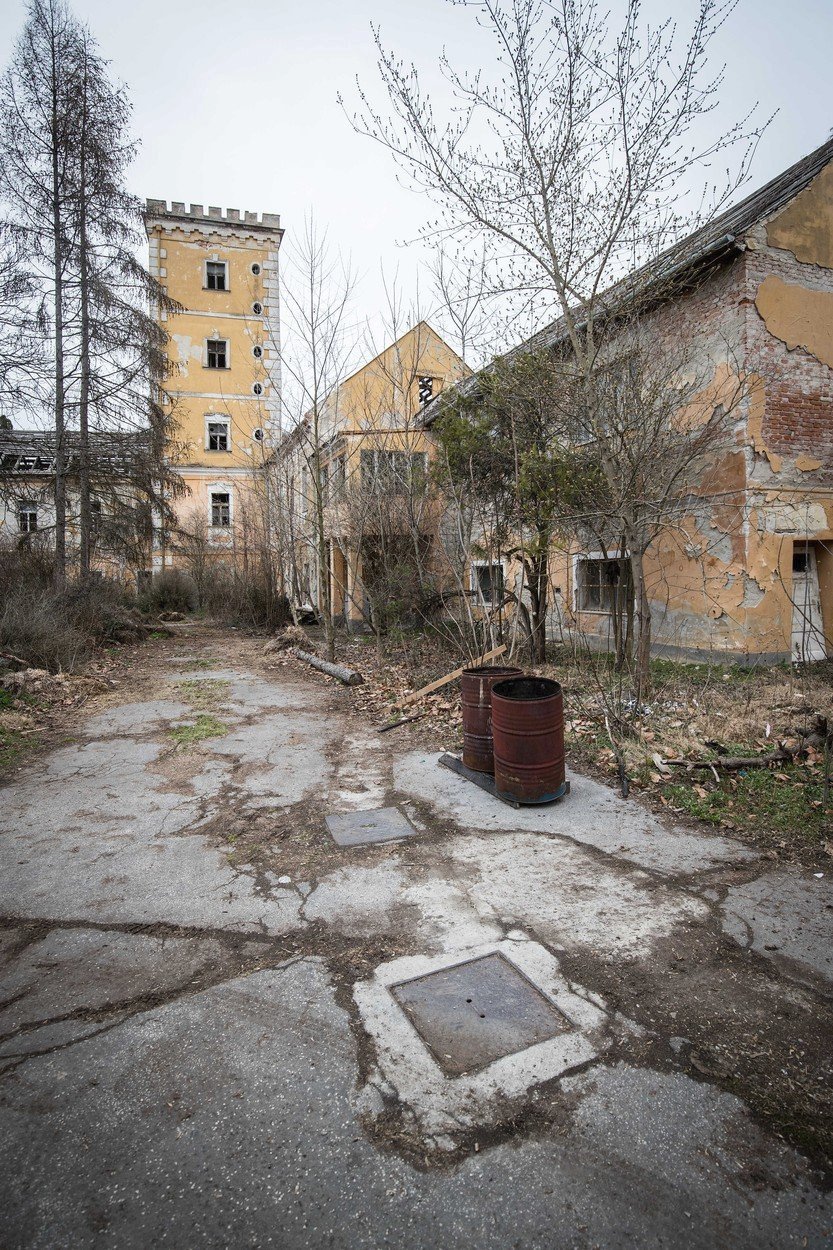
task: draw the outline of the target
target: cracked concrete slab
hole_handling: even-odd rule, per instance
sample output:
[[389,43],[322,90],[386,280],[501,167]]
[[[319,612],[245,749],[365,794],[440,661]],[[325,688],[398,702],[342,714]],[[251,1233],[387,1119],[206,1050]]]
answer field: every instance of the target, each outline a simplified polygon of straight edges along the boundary
[[738,1100],[684,1078],[617,1068],[575,1078],[570,1095],[579,1103],[575,1124],[472,1154],[452,1170],[420,1171],[368,1140],[357,1117],[355,1052],[347,1016],[337,1005],[321,963],[307,960],[224,984],[150,1012],[68,1050],[28,1061],[24,1073],[5,1077],[0,1119],[6,1149],[0,1155],[5,1241],[12,1250],[86,1250],[104,1245],[132,1250],[165,1243],[215,1248],[250,1245],[290,1248],[330,1245],[359,1250],[391,1244],[406,1250],[451,1244],[465,1250],[503,1250],[512,1244],[542,1250],[604,1245],[605,1250],[695,1250],[730,1245],[741,1250],[769,1250],[822,1245],[831,1219],[829,1199],[815,1190],[798,1155],[757,1131]]
[[767,956],[788,959],[806,967],[829,981],[833,981],[833,882],[827,879],[817,879],[813,875],[784,869],[767,873],[752,881],[729,887],[723,903],[723,930],[741,944]]
[[649,869],[675,875],[700,872],[725,863],[756,860],[757,854],[736,840],[666,826],[635,803],[623,801],[613,791],[590,778],[570,773],[571,791],[569,798],[554,806],[512,809],[452,772],[437,765],[439,754],[414,751],[395,762],[394,783],[403,793],[430,804],[446,818],[452,817],[462,828],[499,831],[516,830],[547,833],[579,842]]

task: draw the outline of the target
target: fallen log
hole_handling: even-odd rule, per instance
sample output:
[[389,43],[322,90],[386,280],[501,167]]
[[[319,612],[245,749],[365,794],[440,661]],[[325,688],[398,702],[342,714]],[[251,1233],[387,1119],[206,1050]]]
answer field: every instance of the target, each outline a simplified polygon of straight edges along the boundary
[[305,661],[312,667],[328,675],[337,679],[347,686],[356,686],[363,683],[364,679],[360,673],[338,664],[332,663],[294,646],[291,653],[298,658]]
[[666,759],[662,761],[665,766],[684,767],[689,770],[696,769],[713,769],[717,767],[729,771],[766,767],[774,763],[791,762],[797,753],[782,746],[776,750],[762,756],[741,757],[720,755],[711,760]]
[[501,655],[507,650],[507,644],[501,644],[500,646],[471,661],[423,687],[419,690],[411,693],[393,704],[395,708],[400,709],[422,698],[447,684],[455,679],[460,677],[467,668],[481,666],[488,661]]

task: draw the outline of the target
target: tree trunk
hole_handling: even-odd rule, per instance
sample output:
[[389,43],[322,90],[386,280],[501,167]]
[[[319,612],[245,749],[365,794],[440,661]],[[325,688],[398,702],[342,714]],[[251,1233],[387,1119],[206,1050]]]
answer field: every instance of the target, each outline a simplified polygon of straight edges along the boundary
[[54,39],[52,44],[51,87],[52,97],[51,172],[54,284],[55,352],[55,464],[54,487],[55,521],[54,581],[57,589],[63,589],[66,583],[66,487],[64,454],[65,450],[65,376],[64,353],[63,227],[60,152],[62,129],[58,95],[59,69]]
[[633,575],[637,633],[637,639],[635,673],[635,695],[638,705],[650,690],[651,679],[650,668],[652,618],[650,604],[645,585],[644,572],[644,553],[640,547],[631,545],[631,566]]
[[82,582],[89,578],[91,563],[91,507],[90,474],[89,415],[91,361],[89,299],[90,295],[88,222],[87,213],[87,146],[88,142],[87,123],[87,82],[85,73],[83,85],[80,137],[78,203],[79,237],[80,344],[79,445],[79,503],[80,575]]

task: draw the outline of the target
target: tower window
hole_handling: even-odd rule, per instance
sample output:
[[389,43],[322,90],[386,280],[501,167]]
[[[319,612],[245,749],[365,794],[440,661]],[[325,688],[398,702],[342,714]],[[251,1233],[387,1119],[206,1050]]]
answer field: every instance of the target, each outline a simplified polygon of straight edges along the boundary
[[214,369],[224,369],[228,368],[228,344],[227,340],[211,339],[206,340],[207,356],[207,367]]
[[36,503],[32,501],[21,501],[18,505],[18,523],[19,531],[23,533],[30,533],[38,530],[38,509]]
[[251,264],[251,271],[254,276],[259,276],[261,272],[261,265],[256,262]]
[[263,393],[263,387],[261,383],[255,382],[253,385],[252,389],[254,396],[261,396]]
[[261,345],[257,344],[252,348],[253,356],[257,359],[261,359],[263,355],[263,349]]
[[230,492],[212,492],[211,497],[211,526],[215,528],[229,528],[231,523],[230,512]]
[[220,261],[208,261],[206,264],[206,288],[210,290],[224,291],[228,289],[227,276],[227,263]]
[[257,301],[253,303],[252,308],[253,313],[257,316],[261,315],[263,311],[263,305]]
[[208,441],[207,445],[209,451],[216,452],[227,452],[229,449],[229,422],[226,420],[210,420],[207,424]]

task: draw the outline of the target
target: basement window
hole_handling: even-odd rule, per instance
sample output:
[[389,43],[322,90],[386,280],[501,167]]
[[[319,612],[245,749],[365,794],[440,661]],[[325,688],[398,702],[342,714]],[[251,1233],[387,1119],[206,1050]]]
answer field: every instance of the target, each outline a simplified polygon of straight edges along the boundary
[[220,261],[206,261],[206,290],[226,291],[228,289],[227,274],[227,263]]
[[228,368],[228,341],[217,339],[208,339],[206,343],[207,363],[207,367],[211,369],[224,369]]
[[229,528],[231,523],[231,501],[229,492],[211,492],[211,527],[216,528]]
[[229,452],[229,422],[225,420],[210,420],[207,424],[207,449],[212,452]]
[[31,533],[38,530],[38,511],[37,504],[32,501],[21,501],[18,505],[18,528],[21,533]]
[[617,607],[621,610],[633,599],[630,565],[626,559],[623,571],[621,561],[617,558],[577,557],[575,564],[575,607],[580,611],[613,614]]
[[499,562],[476,562],[472,565],[471,578],[472,587],[478,592],[478,597],[487,605],[498,604],[503,601],[504,593],[504,571],[503,564]]

